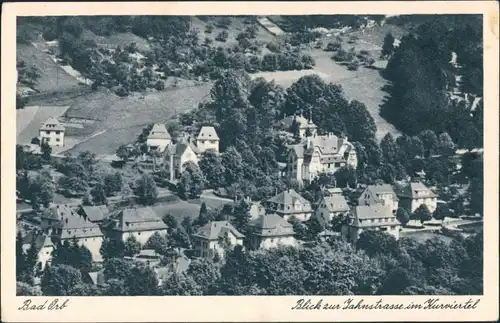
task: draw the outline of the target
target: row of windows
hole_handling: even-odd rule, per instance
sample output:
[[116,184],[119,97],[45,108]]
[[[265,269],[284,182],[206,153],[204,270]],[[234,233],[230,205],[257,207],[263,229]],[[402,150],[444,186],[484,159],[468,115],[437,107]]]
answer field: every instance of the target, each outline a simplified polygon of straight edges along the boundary
[[211,144],[215,144],[218,142],[215,140],[199,140],[199,143],[204,144],[206,143],[204,142],[209,142]]
[[[51,135],[51,131],[45,131],[45,133],[49,135],[50,133]],[[58,135],[60,134],[60,131],[55,131],[55,134]]]
[[[49,137],[45,137],[42,139],[46,142],[52,141],[51,140],[51,138]],[[60,138],[55,138],[56,143],[57,142],[60,142]]]

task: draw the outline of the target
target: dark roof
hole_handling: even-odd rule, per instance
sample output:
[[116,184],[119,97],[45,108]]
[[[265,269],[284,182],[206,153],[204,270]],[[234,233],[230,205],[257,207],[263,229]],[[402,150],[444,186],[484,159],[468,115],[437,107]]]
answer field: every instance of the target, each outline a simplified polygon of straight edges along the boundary
[[92,222],[97,222],[105,220],[108,216],[109,210],[106,205],[102,205],[98,206],[81,206],[80,209],[82,214],[83,211],[83,215],[87,216],[88,219]]
[[227,221],[212,221],[199,229],[193,236],[209,240],[216,240],[219,238],[224,236],[226,232],[230,232],[237,238],[244,238],[244,235],[242,234]]
[[[374,227],[392,225],[400,225],[400,223],[392,212],[391,208],[387,206],[380,204],[375,204],[369,205],[356,206],[354,210],[354,226],[359,227]],[[375,220],[378,219],[387,219],[382,222],[377,221],[373,222],[367,220]]]
[[59,204],[46,209],[41,218],[50,219],[56,222],[51,227],[62,229],[60,239],[84,238],[87,237],[98,237],[103,235],[98,224],[91,222],[82,215],[79,214],[65,204]]
[[139,208],[130,208],[117,211],[112,213],[110,216],[114,221],[111,229],[122,232],[135,232],[140,231],[163,230],[167,229],[167,227],[160,217],[158,217],[151,207],[143,207]]
[[404,198],[413,198],[411,199],[420,198],[436,198],[437,196],[435,193],[420,182],[412,182],[414,183],[410,183],[406,186],[399,190],[398,191],[397,195]]
[[42,234],[37,234],[34,232],[29,232],[25,237],[23,240],[23,245],[30,245],[34,241],[36,249],[36,250],[40,250],[44,247],[48,247],[52,246],[53,247],[54,245],[51,239],[48,235]]
[[293,225],[288,222],[278,215],[276,214],[270,214],[266,215],[260,216],[258,218],[250,222],[250,224],[254,229],[256,234],[262,236],[285,236],[294,235]]
[[183,141],[169,146],[168,151],[169,153],[174,155],[178,157],[182,156],[188,147],[190,147],[196,155],[200,152],[198,148],[194,145],[192,143]]

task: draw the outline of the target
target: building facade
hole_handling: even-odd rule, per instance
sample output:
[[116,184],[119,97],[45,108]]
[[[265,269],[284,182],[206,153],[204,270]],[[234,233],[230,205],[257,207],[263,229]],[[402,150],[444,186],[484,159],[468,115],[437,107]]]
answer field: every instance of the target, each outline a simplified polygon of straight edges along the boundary
[[281,246],[297,246],[298,242],[295,238],[295,233],[292,224],[289,223],[280,216],[276,214],[267,214],[256,219],[250,222],[251,232],[252,232],[251,243],[253,248],[258,249],[260,248],[265,249],[275,248]]
[[244,234],[242,234],[227,221],[212,221],[199,229],[193,236],[193,245],[195,256],[212,259],[217,253],[222,259],[225,255],[226,250],[234,248],[235,245],[243,245]]
[[125,241],[130,237],[134,236],[141,245],[144,245],[152,235],[156,233],[163,234],[167,234],[167,226],[160,217],[158,217],[151,207],[138,207],[134,208],[129,208],[110,213],[110,221],[106,227],[106,232],[109,237],[113,239]]
[[171,136],[167,130],[164,124],[154,124],[147,138],[146,143],[150,151],[155,151],[164,152],[170,144],[172,140]]
[[397,219],[390,206],[385,206],[381,204],[374,204],[372,205],[361,205],[354,208],[352,216],[348,222],[342,226],[342,234],[345,238],[354,243],[358,240],[361,233],[368,230],[380,231],[385,232],[393,236],[397,239],[399,239],[399,235],[401,224]]
[[98,224],[91,222],[68,206],[62,204],[53,206],[45,210],[41,217],[41,226],[43,233],[51,237],[53,241],[61,242],[61,245],[65,241],[73,242],[75,239],[79,246],[82,245],[89,249],[92,254],[93,261],[102,261],[102,257],[100,253],[100,249],[104,236]]
[[400,205],[411,212],[414,212],[420,205],[425,204],[428,208],[431,213],[435,211],[437,207],[437,195],[423,184],[419,182],[412,182],[397,191],[397,195],[400,201]]
[[31,232],[24,238],[23,245],[23,251],[27,253],[32,244],[36,248],[37,252],[37,261],[38,269],[43,270],[47,264],[50,264],[52,259],[52,254],[55,247],[51,239],[48,235],[41,233],[37,233]]
[[322,173],[328,173],[333,174],[340,168],[348,166],[353,168],[357,168],[357,156],[354,146],[349,142],[347,138],[340,138],[331,133],[330,134],[321,136],[315,135],[305,138],[301,143],[291,146],[287,158],[287,176],[296,180],[302,183],[309,183]]
[[396,214],[399,204],[399,199],[391,185],[387,184],[381,185],[370,185],[366,188],[358,199],[358,205],[369,205],[380,204],[391,207],[393,214]]
[[283,128],[288,131],[293,131],[294,123],[298,129],[299,134],[301,138],[305,138],[309,135],[312,136],[317,133],[317,127],[312,121],[307,119],[301,115],[297,116],[298,115],[288,116],[278,122],[278,127]]
[[180,142],[176,144],[170,145],[166,151],[165,160],[164,164],[166,169],[170,172],[170,179],[173,180],[180,177],[185,168],[185,164],[188,162],[192,162],[198,165],[199,157],[198,157],[200,153],[197,147],[190,142],[186,141],[187,142]]
[[56,118],[51,117],[44,123],[42,125],[39,131],[40,140],[40,144],[46,143],[51,146],[61,147],[64,146],[64,142],[65,128],[63,124],[59,122]]
[[214,127],[210,126],[203,126],[200,131],[196,139],[196,146],[200,154],[207,150],[212,149],[219,153],[219,144],[220,140]]
[[334,218],[338,218],[342,219],[346,216],[350,209],[348,204],[343,195],[338,194],[334,194],[329,196],[325,196],[321,199],[315,212],[315,216],[323,225],[328,226]]
[[262,203],[268,214],[269,213],[274,213],[284,218],[285,222],[293,216],[300,221],[307,221],[311,216],[313,212],[310,202],[303,197],[299,194],[293,189],[288,189]]

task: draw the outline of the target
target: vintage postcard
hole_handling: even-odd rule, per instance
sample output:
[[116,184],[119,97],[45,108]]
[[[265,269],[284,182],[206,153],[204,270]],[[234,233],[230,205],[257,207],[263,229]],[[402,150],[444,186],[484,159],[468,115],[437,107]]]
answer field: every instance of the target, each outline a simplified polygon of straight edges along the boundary
[[495,1],[397,2],[247,2],[7,3],[2,7],[1,178],[1,317],[4,322],[207,322],[490,321],[498,320],[498,219],[499,52],[498,5]]

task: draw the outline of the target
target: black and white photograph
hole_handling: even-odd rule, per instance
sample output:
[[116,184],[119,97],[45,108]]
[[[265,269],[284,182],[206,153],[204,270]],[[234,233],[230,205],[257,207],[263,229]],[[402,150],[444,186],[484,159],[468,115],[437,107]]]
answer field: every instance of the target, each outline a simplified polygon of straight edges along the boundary
[[[499,133],[485,133],[484,46],[484,14],[376,14],[230,15],[42,15],[16,16],[15,159],[16,235],[6,247],[15,250],[15,295],[31,297],[19,309],[37,306],[37,297],[59,297],[60,303],[72,296],[379,296],[437,296],[484,296],[484,222],[499,215],[485,208],[485,156],[485,138]],[[297,297],[288,307],[305,308],[309,305]],[[463,309],[476,305],[472,299]]]

